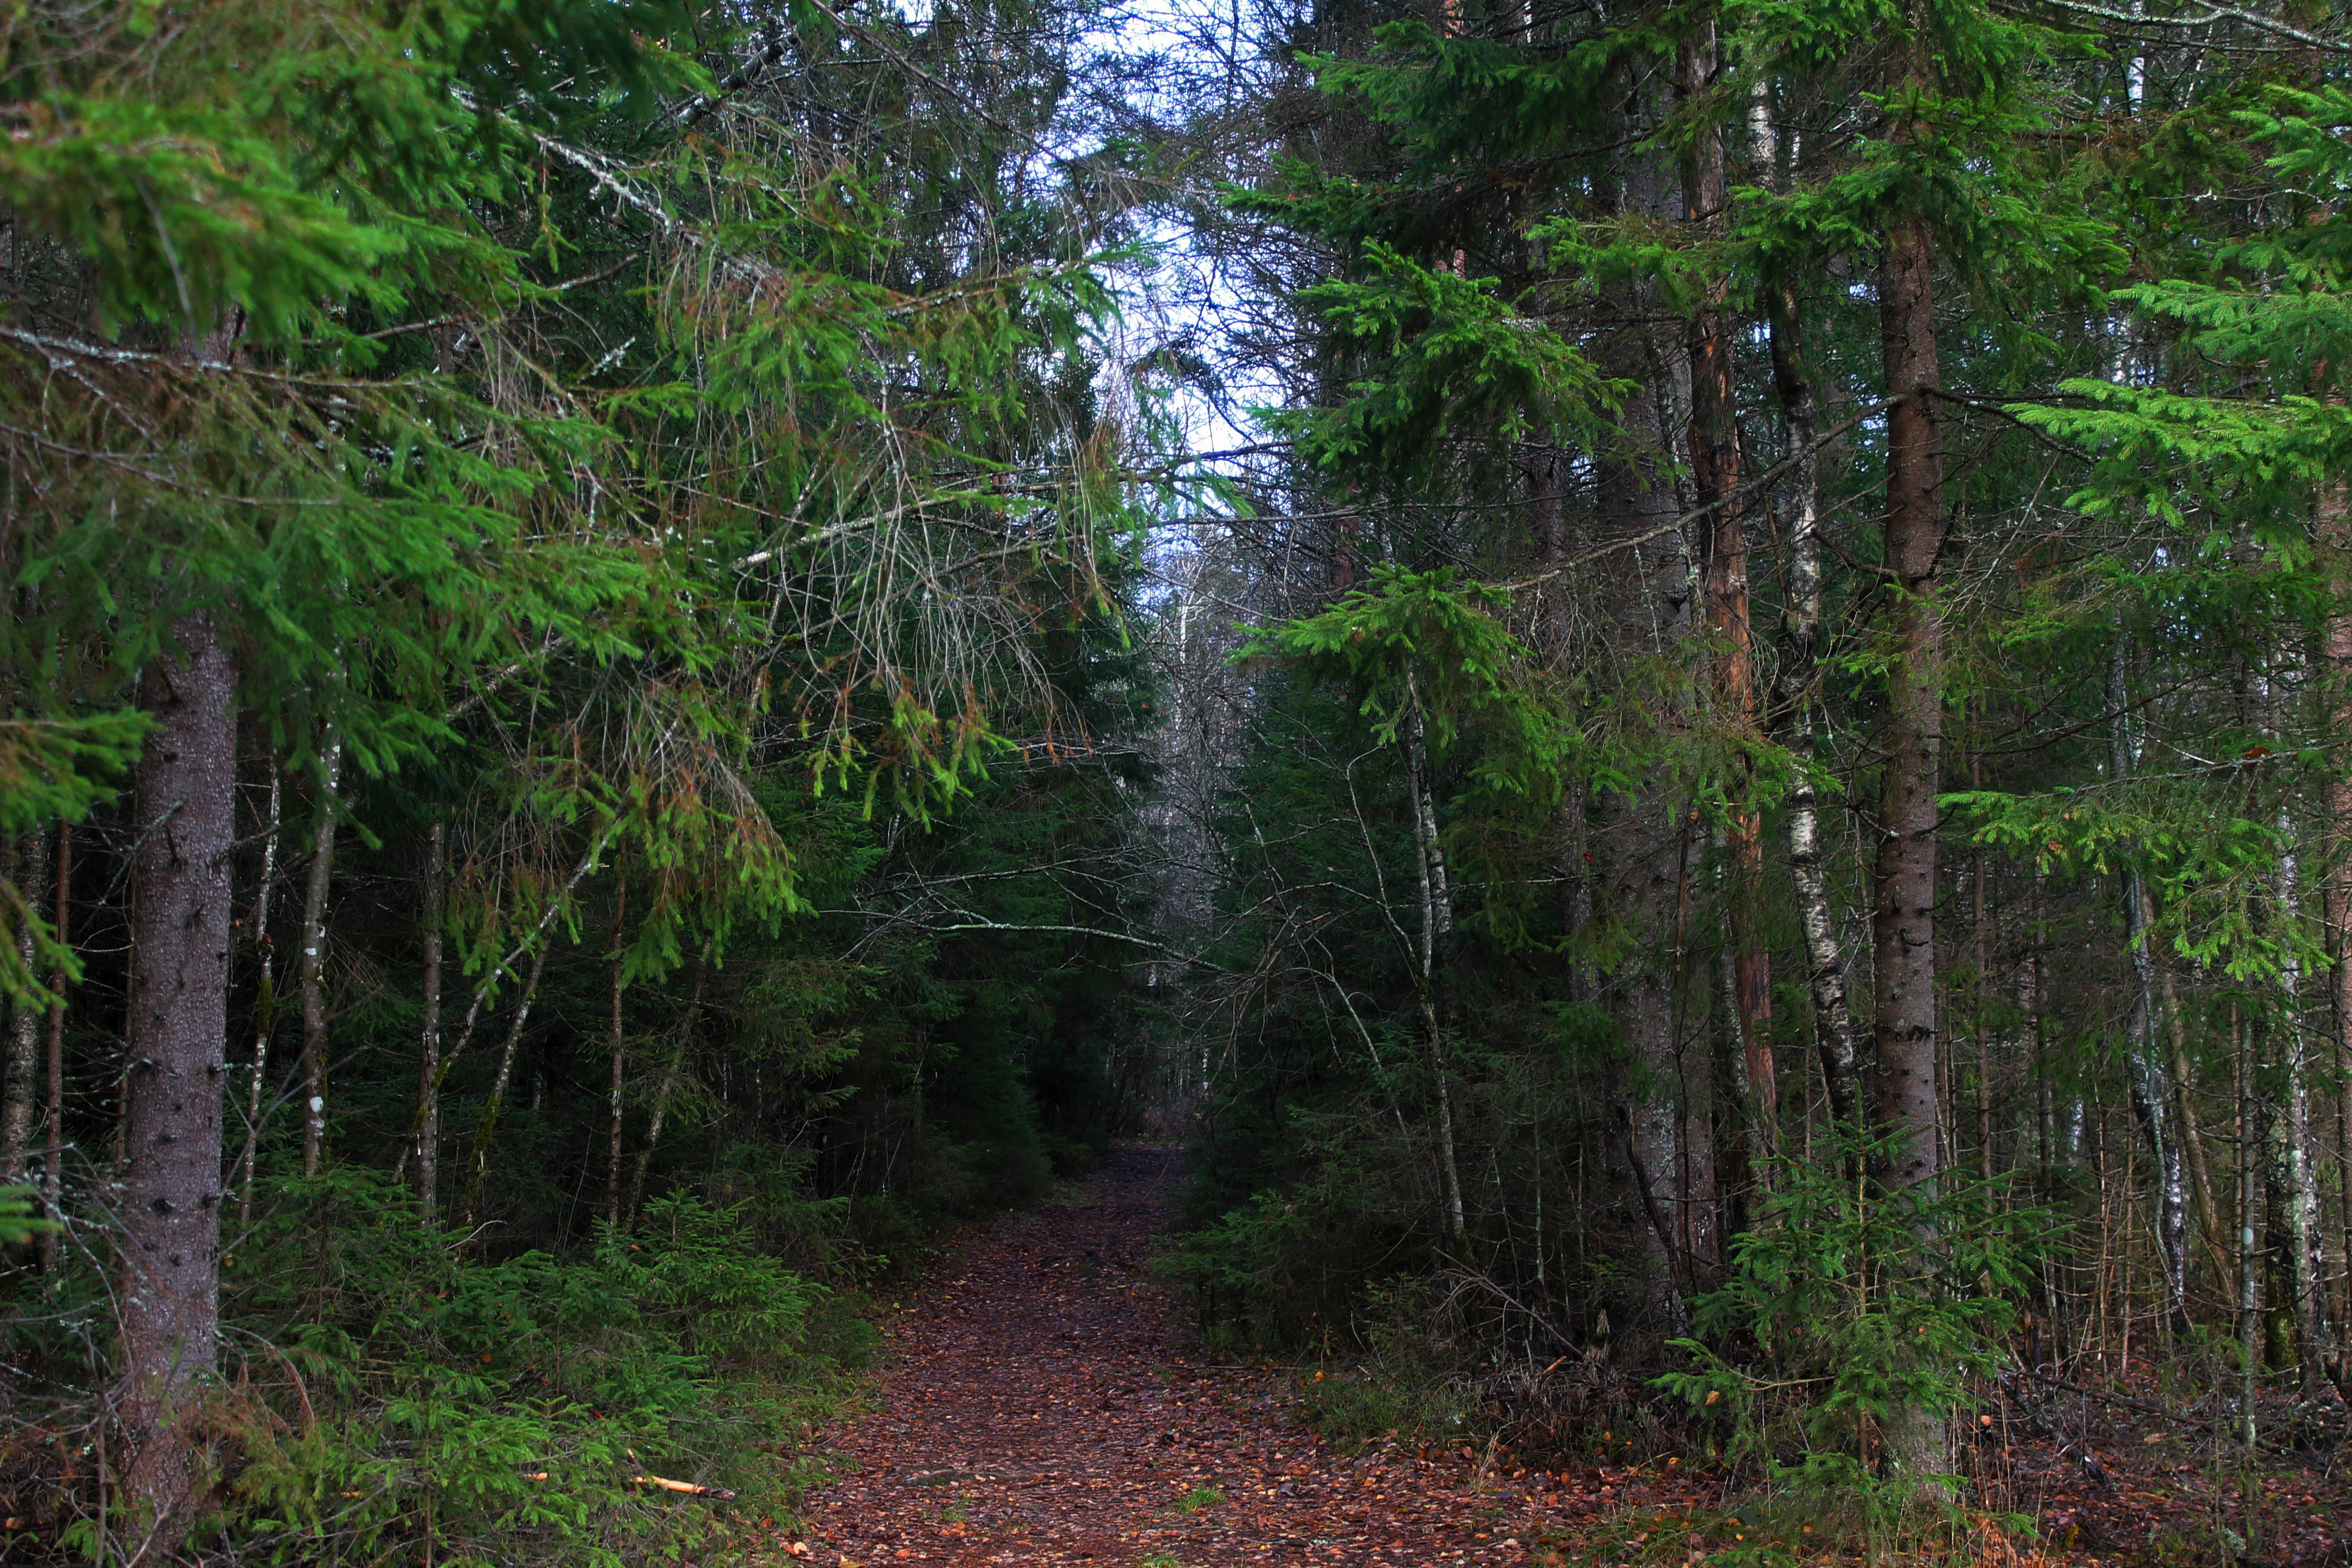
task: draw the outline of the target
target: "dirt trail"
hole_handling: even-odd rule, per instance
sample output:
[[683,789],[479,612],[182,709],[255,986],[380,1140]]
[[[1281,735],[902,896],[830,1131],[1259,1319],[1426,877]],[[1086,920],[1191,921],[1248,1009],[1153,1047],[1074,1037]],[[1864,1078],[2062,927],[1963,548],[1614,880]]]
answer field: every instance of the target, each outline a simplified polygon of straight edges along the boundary
[[[1296,1390],[1276,1373],[1213,1364],[1178,1330],[1171,1301],[1142,1268],[1182,1160],[1177,1150],[1126,1147],[1072,1202],[1003,1222],[932,1280],[888,1329],[892,1358],[877,1410],[826,1435],[848,1474],[816,1496],[788,1560],[828,1568],[1092,1563],[1116,1568],[1231,1568],[1264,1564],[1537,1564],[1560,1562],[1558,1547],[1596,1528],[1633,1542],[1600,1556],[1624,1557],[1661,1526],[1696,1559],[1745,1542],[1738,1518],[1724,1518],[1721,1478],[1696,1475],[1673,1456],[1622,1467],[1580,1460],[1551,1475],[1486,1469],[1467,1449],[1390,1448],[1342,1460],[1295,1421]],[[2093,1489],[2069,1459],[2014,1432],[1990,1505],[2042,1516],[2046,1563],[2111,1563],[2160,1538],[2210,1540],[2213,1501],[2193,1484],[2195,1468],[2162,1433],[2108,1432],[2101,1450],[2123,1484],[2111,1492]],[[2273,1562],[2351,1565],[2340,1489],[2319,1453],[2265,1480]],[[1695,1504],[1715,1521],[1682,1542]]]
[[917,1562],[962,1565],[1072,1563],[1204,1568],[1265,1563],[1527,1563],[1528,1502],[1507,1481],[1405,1458],[1343,1461],[1286,1417],[1283,1388],[1262,1375],[1210,1364],[1172,1329],[1169,1300],[1142,1268],[1182,1156],[1173,1149],[1122,1148],[1074,1203],[1006,1221],[971,1248],[961,1268],[940,1274],[889,1330],[892,1360],[879,1409],[830,1435],[832,1449],[856,1468],[812,1500],[806,1560],[831,1568]]

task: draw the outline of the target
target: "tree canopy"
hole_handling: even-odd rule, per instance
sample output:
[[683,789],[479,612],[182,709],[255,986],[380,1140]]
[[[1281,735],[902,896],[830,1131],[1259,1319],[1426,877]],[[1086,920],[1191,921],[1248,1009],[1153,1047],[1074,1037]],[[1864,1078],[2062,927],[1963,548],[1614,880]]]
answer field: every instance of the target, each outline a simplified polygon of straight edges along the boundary
[[[1980,1418],[2055,1384],[2125,1401],[2193,1389],[2248,1477],[2274,1429],[2307,1448],[2352,1398],[2352,33],[2332,11],[2061,0],[1695,0],[1659,6],[1259,0],[1242,7],[627,0],[28,0],[0,30],[0,477],[1,1320],[8,1332],[0,1554],[38,1562],[669,1560],[720,1537],[631,1490],[664,1465],[782,1510],[798,1484],[759,1456],[803,1447],[873,1352],[871,1321],[948,1228],[1040,1200],[1123,1137],[1181,1140],[1189,1184],[1161,1268],[1219,1350],[1373,1366],[1307,1412],[1335,1437],[1466,1423],[1538,1463],[1634,1418],[1741,1486],[1845,1499],[1906,1552],[2002,1510]],[[2252,1480],[2217,1537],[2259,1548]]]

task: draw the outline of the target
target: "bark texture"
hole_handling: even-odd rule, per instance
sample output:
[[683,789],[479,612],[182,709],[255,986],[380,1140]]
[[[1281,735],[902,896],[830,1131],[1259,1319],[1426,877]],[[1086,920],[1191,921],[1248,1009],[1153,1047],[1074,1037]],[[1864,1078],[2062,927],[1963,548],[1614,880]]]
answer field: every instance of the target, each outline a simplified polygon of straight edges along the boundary
[[[1601,998],[1615,1016],[1631,1070],[1625,1091],[1627,1152],[1649,1256],[1645,1293],[1653,1331],[1678,1335],[1687,1328],[1685,1299],[1695,1264],[1715,1246],[1712,1145],[1688,1108],[1693,1080],[1684,1070],[1677,986],[1684,965],[1680,942],[1688,834],[1677,802],[1655,785],[1604,800],[1592,841],[1597,913],[1620,929],[1624,961],[1606,978]],[[1687,721],[1687,699],[1666,668],[1692,634],[1693,568],[1669,472],[1672,447],[1660,392],[1674,389],[1680,367],[1654,351],[1662,346],[1633,331],[1603,347],[1608,370],[1638,384],[1619,415],[1628,450],[1598,465],[1594,534],[1585,552],[1606,551],[1596,562],[1595,643],[1584,656],[1613,670],[1623,689],[1642,692],[1647,722],[1669,729]],[[1627,211],[1663,216],[1675,209],[1664,174],[1651,160],[1636,160],[1629,169],[1622,201]],[[1696,1078],[1702,1095],[1708,1072],[1703,1060]],[[1629,296],[1622,314],[1641,313]]]
[[[2316,1161],[2312,1134],[2310,1040],[2313,1034],[2302,1014],[2301,967],[2290,951],[2281,973],[2282,1016],[2277,1029],[2279,1092],[2272,1108],[2271,1129],[2283,1197],[2286,1284],[2291,1293],[2302,1378],[2307,1390],[2314,1386],[2332,1356],[2324,1303],[2325,1279],[2324,1232],[2319,1208]],[[2292,816],[2283,810],[2278,817],[2282,851],[2277,870],[2277,899],[2282,922],[2292,931],[2301,921],[2300,865]]]
[[[2352,770],[2339,758],[2326,796],[2335,871],[2326,883],[2326,917],[2334,957],[2330,977],[2339,1088],[2337,1113],[2339,1204],[2339,1257],[2352,1262]],[[2340,482],[2322,486],[2315,516],[2315,540],[2330,572],[2332,595],[2338,605],[2352,604],[2352,489]],[[2323,647],[2329,689],[2329,726],[2337,741],[2352,735],[2352,614],[2340,609],[2327,622]],[[2347,1270],[2339,1324],[2352,1330],[2352,1269]],[[2339,1361],[2335,1375],[2352,1387],[2352,1369]]]
[[230,930],[230,858],[234,838],[236,670],[215,622],[200,614],[174,623],[169,646],[143,675],[142,704],[156,721],[144,744],[138,779],[121,1217],[122,1427],[132,1455],[124,1473],[129,1503],[145,1530],[163,1531],[183,1515],[197,1477],[188,1420],[195,1388],[214,1371],[216,1352],[223,1086]]
[[1811,381],[1804,368],[1800,303],[1792,289],[1773,293],[1769,326],[1775,386],[1795,468],[1790,490],[1788,642],[1784,680],[1790,689],[1788,742],[1797,764],[1789,797],[1790,862],[1794,874],[1807,957],[1815,1046],[1832,1116],[1847,1128],[1854,1127],[1861,1109],[1857,1043],[1848,997],[1843,947],[1828,888],[1817,790],[1812,777],[1813,726],[1822,616],[1822,514],[1816,405]]
[[1897,1186],[1934,1178],[1938,1165],[1937,1071],[1938,1031],[1934,969],[1938,816],[1937,805],[1942,742],[1943,624],[1938,581],[1944,531],[1941,444],[1933,396],[1940,377],[1933,320],[1932,257],[1924,230],[1906,224],[1891,234],[1881,286],[1882,346],[1889,400],[1886,554],[1889,572],[1887,712],[1874,919],[1876,1109],[1881,1119],[1900,1135],[1887,1178]]
[[[1893,1137],[1885,1180],[1895,1189],[1931,1184],[1937,1178],[1941,1150],[1934,911],[1937,882],[1939,784],[1943,715],[1943,614],[1937,578],[1944,541],[1942,451],[1935,395],[1940,387],[1930,244],[1923,226],[1902,221],[1887,236],[1879,289],[1883,364],[1887,399],[1886,631],[1885,760],[1874,896],[1874,1068],[1876,1120]],[[1888,1454],[1900,1469],[1917,1476],[1948,1471],[1944,1411],[1912,1407],[1888,1419]]]
[[[1713,657],[1713,703],[1717,725],[1743,735],[1754,734],[1759,721],[1745,510],[1738,501],[1742,470],[1725,282],[1712,279],[1685,337],[1691,377],[1688,438],[1696,499],[1702,512],[1701,536],[1706,542],[1704,588]],[[1769,964],[1755,916],[1762,868],[1761,824],[1744,777],[1730,783],[1734,805],[1725,840],[1728,873],[1725,900],[1730,970],[1728,1033],[1736,1044],[1743,1108],[1743,1142],[1752,1154],[1766,1160],[1778,1152],[1778,1092],[1769,1035]],[[1685,225],[1711,238],[1721,234],[1727,212],[1726,150],[1722,127],[1712,127],[1695,141],[1682,165]],[[1714,88],[1720,63],[1716,23],[1710,18],[1695,25],[1677,56],[1677,97],[1692,99]]]

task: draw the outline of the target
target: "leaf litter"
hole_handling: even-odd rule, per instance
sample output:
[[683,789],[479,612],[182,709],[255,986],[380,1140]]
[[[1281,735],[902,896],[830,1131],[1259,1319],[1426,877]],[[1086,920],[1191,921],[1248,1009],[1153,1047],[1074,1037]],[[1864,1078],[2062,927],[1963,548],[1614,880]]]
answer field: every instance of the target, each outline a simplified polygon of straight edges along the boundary
[[1428,1458],[1392,1447],[1349,1458],[1287,1418],[1294,1400],[1279,1371],[1215,1363],[1181,1336],[1169,1294],[1144,1268],[1183,1161],[1174,1148],[1123,1146],[1074,1199],[998,1225],[942,1269],[887,1330],[891,1363],[873,1411],[828,1435],[839,1479],[812,1500],[795,1559],[837,1568],[916,1563],[963,1565],[1074,1563],[1191,1568],[1276,1563],[1528,1563],[1523,1496],[1457,1454]]
[[[1676,1459],[1525,1470],[1504,1449],[1393,1440],[1350,1456],[1297,1423],[1297,1393],[1283,1368],[1217,1363],[1181,1331],[1174,1300],[1144,1267],[1183,1164],[1180,1148],[1127,1144],[1070,1201],[1011,1218],[972,1238],[886,1325],[890,1367],[868,1412],[825,1435],[835,1479],[812,1499],[799,1530],[779,1537],[774,1560],[837,1568],[1090,1563],[1124,1568],[1243,1568],[1246,1565],[1518,1564],[1697,1563],[1717,1552],[1770,1562],[1727,1504],[1719,1479]],[[2070,1483],[2056,1455],[2014,1500],[2043,1519],[2040,1542],[1988,1540],[1986,1556],[2016,1564],[2135,1563],[2182,1524],[2134,1483],[2103,1496]],[[2277,1561],[2306,1564],[2343,1563],[2342,1516],[2325,1507]],[[1786,1562],[1839,1563],[1801,1534],[1786,1542]]]

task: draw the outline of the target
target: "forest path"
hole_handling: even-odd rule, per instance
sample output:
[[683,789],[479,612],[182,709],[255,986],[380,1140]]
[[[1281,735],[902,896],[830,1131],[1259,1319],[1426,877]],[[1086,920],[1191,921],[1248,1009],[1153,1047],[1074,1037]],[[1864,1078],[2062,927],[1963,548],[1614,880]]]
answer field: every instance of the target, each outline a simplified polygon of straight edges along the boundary
[[871,1568],[905,1562],[971,1565],[1090,1562],[1122,1568],[1221,1568],[1240,1564],[1528,1563],[1528,1504],[1514,1488],[1474,1476],[1472,1467],[1389,1456],[1348,1462],[1284,1415],[1291,1400],[1266,1374],[1205,1363],[1175,1328],[1169,1296],[1143,1268],[1183,1160],[1178,1149],[1125,1146],[1070,1202],[1002,1222],[935,1278],[886,1331],[892,1357],[877,1409],[827,1435],[829,1448],[856,1468],[811,1500],[805,1560],[826,1568]]

